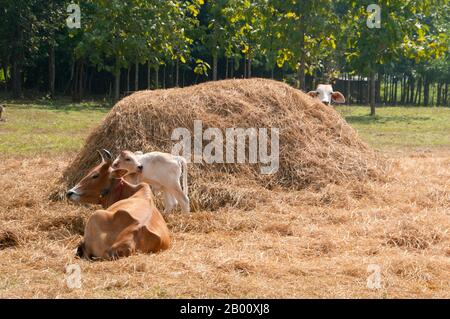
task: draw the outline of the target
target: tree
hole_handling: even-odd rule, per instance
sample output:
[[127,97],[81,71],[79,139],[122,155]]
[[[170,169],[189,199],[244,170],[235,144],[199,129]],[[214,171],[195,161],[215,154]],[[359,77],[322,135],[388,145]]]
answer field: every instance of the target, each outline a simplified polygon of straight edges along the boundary
[[407,2],[399,0],[383,0],[379,1],[381,12],[381,28],[368,28],[366,21],[371,18],[371,13],[366,10],[371,1],[355,1],[345,1],[347,12],[343,22],[344,32],[348,37],[346,57],[348,62],[352,64],[354,69],[369,76],[371,116],[375,116],[376,112],[375,97],[375,85],[377,68],[403,55],[409,55],[410,57],[432,59],[441,54],[443,48],[441,44],[435,43],[442,35],[434,35],[428,34],[428,28],[421,23],[422,17],[430,12],[433,7],[431,1],[415,0]]

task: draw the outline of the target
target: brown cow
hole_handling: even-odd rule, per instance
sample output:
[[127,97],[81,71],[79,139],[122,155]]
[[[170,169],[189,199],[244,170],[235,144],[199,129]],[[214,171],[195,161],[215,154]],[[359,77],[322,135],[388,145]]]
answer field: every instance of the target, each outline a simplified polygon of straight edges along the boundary
[[91,170],[76,186],[67,192],[68,199],[74,202],[83,203],[101,204],[107,210],[98,210],[91,216],[86,224],[84,238],[78,248],[77,255],[86,258],[113,259],[128,256],[137,251],[145,253],[156,252],[168,249],[170,245],[170,234],[166,224],[161,214],[156,207],[153,200],[153,195],[148,184],[144,183],[134,185],[125,180],[134,176],[125,176],[128,172],[122,169],[112,170],[112,158],[109,152],[103,149],[103,154],[99,151],[103,161]]

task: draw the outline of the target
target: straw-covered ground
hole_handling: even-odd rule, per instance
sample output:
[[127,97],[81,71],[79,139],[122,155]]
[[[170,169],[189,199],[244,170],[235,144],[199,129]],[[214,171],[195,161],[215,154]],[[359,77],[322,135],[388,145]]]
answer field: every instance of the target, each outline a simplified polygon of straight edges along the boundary
[[[370,297],[378,298],[405,297],[450,297],[450,183],[450,145],[444,143],[426,148],[428,134],[438,134],[433,130],[424,129],[420,134],[425,144],[409,145],[408,134],[417,134],[419,127],[415,121],[439,124],[442,134],[450,134],[449,122],[441,119],[450,117],[446,110],[434,110],[435,114],[417,119],[417,114],[427,114],[431,110],[416,109],[413,116],[408,109],[396,108],[394,112],[404,111],[406,131],[395,131],[396,124],[389,120],[389,110],[380,110],[381,117],[367,124],[360,108],[342,108],[350,123],[354,123],[365,140],[374,141],[380,132],[392,132],[393,138],[375,146],[384,156],[383,178],[352,178],[319,186],[313,183],[296,188],[283,185],[270,189],[258,181],[248,181],[242,188],[245,192],[230,186],[230,180],[238,185],[243,182],[237,174],[223,182],[211,181],[204,204],[208,209],[198,208],[191,214],[174,213],[165,216],[173,235],[173,246],[168,251],[154,255],[138,255],[116,261],[91,262],[74,258],[74,252],[83,232],[83,226],[94,207],[73,205],[63,201],[52,201],[47,198],[80,150],[81,142],[104,116],[108,110],[50,107],[12,104],[7,106],[7,122],[0,125],[0,275],[0,297],[139,297],[150,298],[183,297]],[[81,289],[70,289],[67,285],[66,265],[79,264],[81,271]],[[367,281],[372,272],[367,270],[373,264],[381,270],[381,289],[368,289]],[[73,143],[67,143],[52,133],[52,128],[72,137]],[[397,134],[403,134],[404,147],[391,148]],[[207,201],[216,192],[221,201]],[[25,140],[15,137],[18,127]],[[371,132],[371,126],[376,124],[380,130]],[[36,145],[41,138],[43,146],[40,150]]]

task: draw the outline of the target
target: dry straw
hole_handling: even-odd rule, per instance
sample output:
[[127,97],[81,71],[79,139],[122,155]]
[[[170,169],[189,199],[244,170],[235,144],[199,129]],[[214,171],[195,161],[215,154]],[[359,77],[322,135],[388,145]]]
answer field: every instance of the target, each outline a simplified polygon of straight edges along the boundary
[[[206,83],[185,88],[137,92],[119,101],[98,127],[89,135],[83,148],[65,171],[54,195],[61,196],[68,186],[73,186],[99,159],[96,150],[102,148],[108,149],[115,155],[122,150],[162,151],[170,152],[174,143],[170,138],[174,129],[181,127],[189,129],[193,135],[194,120],[202,120],[204,130],[211,127],[221,129],[224,133],[226,128],[280,128],[280,166],[278,172],[272,175],[261,175],[259,164],[189,164],[189,180],[192,206],[194,210],[214,210],[226,205],[252,208],[251,202],[260,199],[253,186],[258,184],[266,189],[281,188],[287,189],[320,188],[331,183],[339,184],[381,177],[380,161],[375,153],[358,138],[357,134],[333,108],[312,99],[302,92],[280,82],[264,79],[244,80],[229,80]],[[223,191],[218,191],[218,185],[224,185]]]

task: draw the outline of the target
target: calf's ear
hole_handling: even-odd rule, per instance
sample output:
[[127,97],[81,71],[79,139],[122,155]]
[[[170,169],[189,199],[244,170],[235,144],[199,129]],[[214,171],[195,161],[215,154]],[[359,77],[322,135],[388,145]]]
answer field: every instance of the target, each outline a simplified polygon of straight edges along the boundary
[[139,184],[139,181],[140,173],[136,173],[132,172],[134,173],[129,173],[124,176],[123,175],[124,180],[131,184],[135,185]]
[[124,169],[116,169],[110,172],[110,177],[113,178],[121,178],[127,174],[128,172],[128,170]]
[[311,91],[306,94],[313,98],[317,97],[318,96],[318,92],[316,91]]
[[346,101],[344,96],[341,92],[337,91],[336,91],[334,92],[333,92],[331,96],[333,101],[337,103],[345,103],[345,101]]

